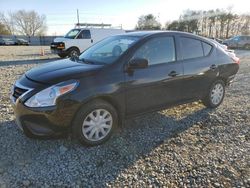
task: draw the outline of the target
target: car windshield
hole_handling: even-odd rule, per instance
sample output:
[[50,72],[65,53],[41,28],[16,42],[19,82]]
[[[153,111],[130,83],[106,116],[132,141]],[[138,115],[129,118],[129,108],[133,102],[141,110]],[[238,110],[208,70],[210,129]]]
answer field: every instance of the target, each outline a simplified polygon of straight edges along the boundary
[[79,58],[79,60],[85,62],[85,63],[102,64],[110,64],[114,62],[116,60],[130,47],[137,41],[139,40],[139,37],[131,36],[114,36],[105,39],[94,45],[90,48],[83,52]]
[[64,36],[65,38],[74,39],[76,36],[80,31],[80,29],[73,29],[71,30]]

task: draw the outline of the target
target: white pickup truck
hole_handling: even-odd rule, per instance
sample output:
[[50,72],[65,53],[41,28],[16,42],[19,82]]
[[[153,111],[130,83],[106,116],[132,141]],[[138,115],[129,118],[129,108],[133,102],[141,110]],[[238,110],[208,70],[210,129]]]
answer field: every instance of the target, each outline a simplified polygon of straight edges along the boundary
[[51,49],[52,53],[54,53],[58,54],[61,58],[70,57],[78,57],[80,54],[82,52],[89,47],[95,43],[109,36],[125,33],[125,31],[121,29],[100,28],[76,28],[71,30],[63,37],[53,39],[55,40],[51,44]]

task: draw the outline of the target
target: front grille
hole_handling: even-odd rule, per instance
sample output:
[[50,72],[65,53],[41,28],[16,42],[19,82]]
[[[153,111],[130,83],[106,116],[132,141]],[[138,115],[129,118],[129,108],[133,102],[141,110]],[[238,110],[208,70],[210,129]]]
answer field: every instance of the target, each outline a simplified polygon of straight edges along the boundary
[[15,86],[14,85],[12,96],[13,96],[15,101],[26,92],[29,90],[22,88]]
[[53,42],[52,44],[51,42],[50,48],[52,49],[56,49],[61,47],[62,48],[66,47],[64,45],[64,43],[60,42]]

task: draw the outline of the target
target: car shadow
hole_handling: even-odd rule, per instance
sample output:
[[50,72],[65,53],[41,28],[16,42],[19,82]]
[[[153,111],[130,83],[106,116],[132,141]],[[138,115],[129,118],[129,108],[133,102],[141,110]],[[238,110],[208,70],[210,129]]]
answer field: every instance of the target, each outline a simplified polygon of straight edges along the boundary
[[60,58],[49,58],[45,59],[36,59],[22,60],[6,61],[0,61],[0,67],[4,66],[19,65],[26,65],[33,64],[46,63],[51,61],[60,60]]
[[[139,160],[144,158],[162,144],[167,142],[193,126],[198,122],[206,120],[210,111],[204,107],[199,107],[195,112],[183,114],[179,119],[172,115],[167,115],[161,112],[156,112],[133,119],[127,120],[124,127],[118,130],[110,140],[103,145],[92,147],[85,147],[70,138],[53,140],[39,140],[26,138],[18,128],[13,121],[0,122],[0,130],[1,134],[0,141],[1,148],[0,159],[0,168],[5,169],[5,173],[4,178],[8,181],[13,181],[13,174],[19,170],[19,177],[25,178],[28,171],[34,178],[39,177],[39,181],[50,182],[49,176],[40,172],[45,170],[50,174],[56,174],[56,180],[54,177],[53,182],[59,182],[64,181],[65,175],[73,182],[77,182],[84,186],[89,185],[95,187],[103,187],[108,183],[112,183],[118,176],[122,172],[128,168]],[[26,174],[22,174],[25,167]],[[32,178],[28,181],[32,182]]]

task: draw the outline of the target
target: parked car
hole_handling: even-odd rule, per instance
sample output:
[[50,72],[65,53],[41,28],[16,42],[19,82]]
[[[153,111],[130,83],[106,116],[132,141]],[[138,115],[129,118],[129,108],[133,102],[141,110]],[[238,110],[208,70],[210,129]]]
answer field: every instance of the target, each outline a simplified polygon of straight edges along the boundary
[[15,42],[13,40],[6,38],[2,38],[1,43],[1,45],[15,45]]
[[0,38],[0,45],[4,45],[4,42],[2,38]]
[[212,37],[210,38],[216,41],[221,44],[223,43],[223,40],[218,38]]
[[217,41],[218,40],[212,39],[209,38],[208,40],[209,40],[222,48],[227,51],[228,50],[228,46]]
[[250,36],[235,36],[235,37],[228,39],[224,41],[223,40],[223,44],[227,45],[230,48],[239,48],[250,49]]
[[229,48],[225,45],[220,43],[215,40],[211,39],[208,40],[212,40],[210,41],[216,44],[216,45],[226,51],[230,57],[235,58],[237,58],[235,53],[234,50],[231,49],[227,49]]
[[101,40],[109,36],[115,35],[117,34],[121,34],[125,33],[125,31],[121,29],[98,28],[97,28],[76,28],[71,30],[62,38],[55,38],[53,43],[51,43],[51,49],[52,53],[54,53],[58,54],[61,58],[70,57],[78,57],[81,52],[82,52],[92,45]]
[[29,44],[29,42],[27,40],[19,38],[17,38],[16,41],[16,45],[24,45],[28,46]]
[[135,32],[109,37],[94,45],[82,53],[78,60],[65,59],[52,62],[33,69],[27,72],[14,84],[11,95],[17,124],[24,132],[29,137],[58,135],[72,132],[74,137],[84,144],[91,145],[101,144],[109,138],[117,126],[121,124],[125,118],[131,117],[148,112],[156,111],[180,104],[201,100],[206,107],[215,108],[222,103],[225,92],[225,87],[231,83],[239,68],[239,59],[230,57],[224,50],[205,38],[182,32],[171,32],[152,31],[150,32]]

